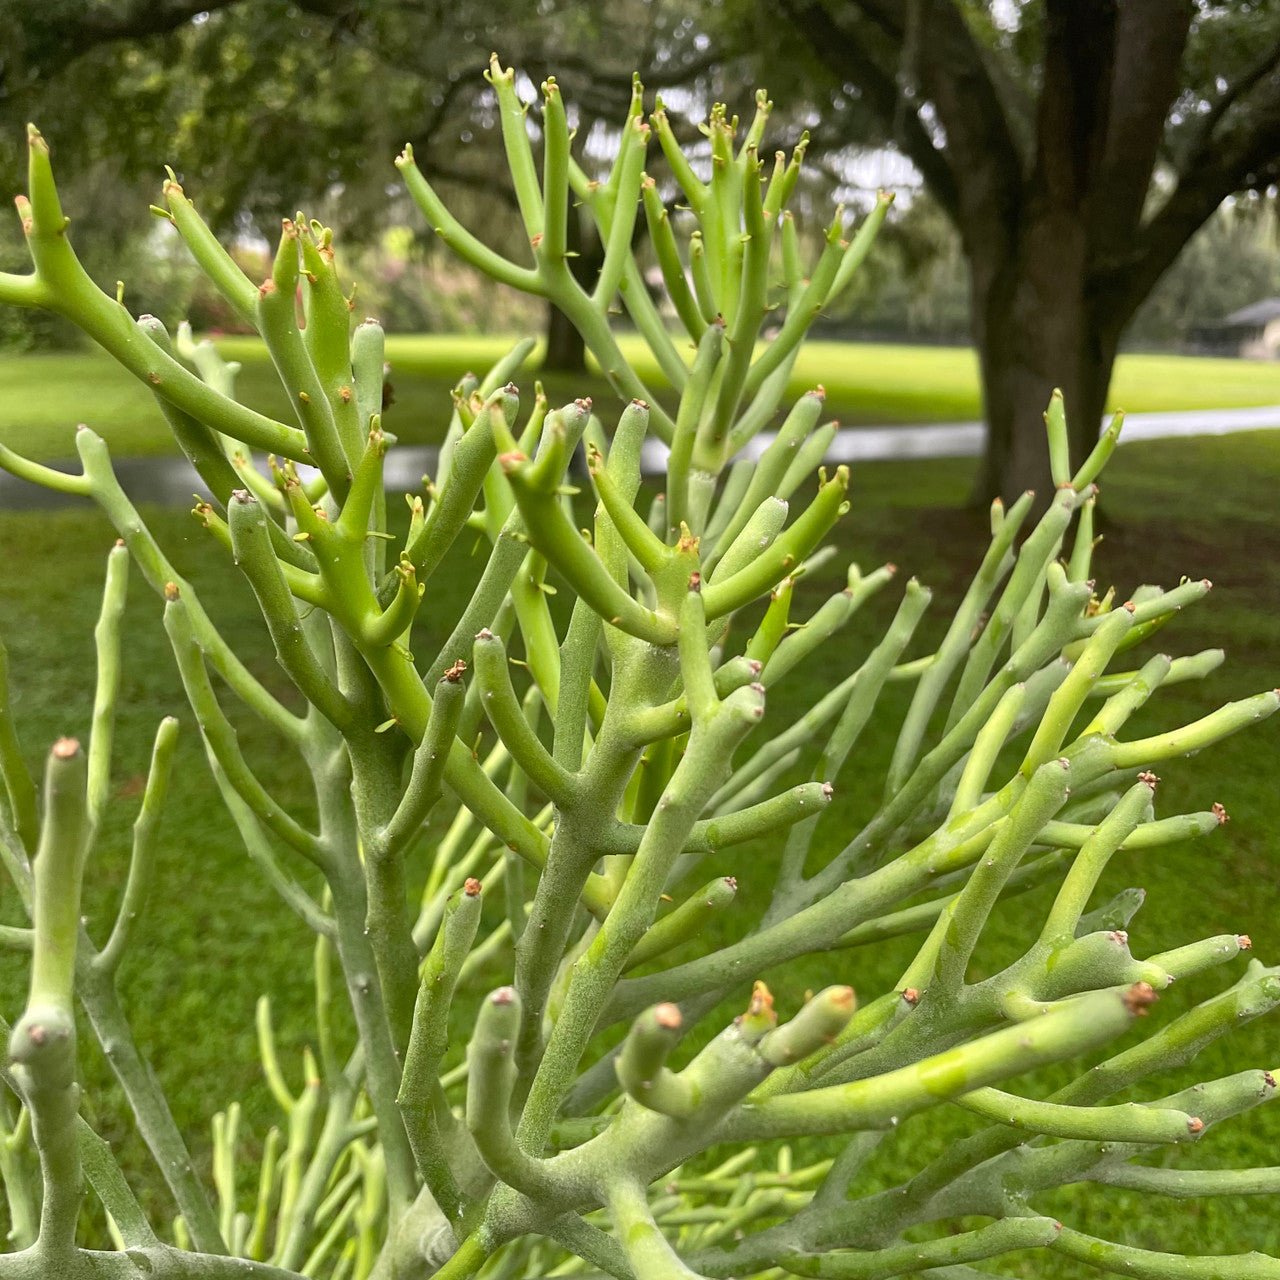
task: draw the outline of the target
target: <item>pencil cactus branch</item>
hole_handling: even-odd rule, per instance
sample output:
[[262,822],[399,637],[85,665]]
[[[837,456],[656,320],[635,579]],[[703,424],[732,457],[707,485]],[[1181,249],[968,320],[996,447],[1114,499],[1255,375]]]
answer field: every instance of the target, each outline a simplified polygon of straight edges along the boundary
[[168,790],[179,725],[174,717],[166,717],[158,727],[140,809],[133,827],[133,842],[128,874],[114,925],[107,942],[93,961],[94,966],[110,973],[117,968],[127,949],[146,901],[153,873],[158,824]]
[[84,752],[74,739],[60,739],[49,753],[45,773],[41,837],[33,863],[33,951],[27,1008],[9,1035],[8,1056],[16,1071],[23,1100],[31,1116],[33,1139],[40,1154],[43,1194],[38,1235],[33,1247],[53,1268],[75,1250],[76,1223],[84,1190],[75,1124],[79,1095],[76,1079],[76,1033],[74,1015],[75,960],[79,928],[79,910],[89,823],[86,794],[87,770]]
[[[851,475],[821,468],[835,434],[820,387],[791,386],[811,322],[850,282],[891,208],[880,194],[856,227],[838,210],[811,250],[794,211],[807,141],[763,164],[772,104],[763,92],[743,127],[717,106],[706,123],[706,168],[682,151],[668,112],[636,83],[611,164],[594,171],[554,77],[533,91],[495,57],[488,72],[526,245],[491,249],[454,217],[405,150],[397,163],[410,194],[448,248],[495,280],[554,303],[578,329],[619,403],[549,405],[516,387],[533,341],[457,385],[436,471],[405,509],[387,500],[383,330],[375,318],[353,325],[331,230],[300,215],[286,219],[267,280],[246,278],[170,174],[161,209],[210,283],[263,341],[291,412],[280,422],[237,400],[234,365],[182,324],[173,334],[96,289],[73,254],[44,139],[33,131],[23,220],[33,271],[0,277],[0,300],[65,315],[144,383],[210,493],[197,506],[211,573],[244,574],[290,690],[287,704],[251,670],[120,487],[103,439],[78,432],[79,475],[31,463],[0,442],[0,464],[26,481],[98,503],[116,530],[97,636],[98,670],[87,756],[67,738],[55,746],[42,798],[25,766],[5,661],[0,653],[0,862],[28,919],[0,927],[0,947],[31,970],[31,999],[11,1034],[0,1099],[0,1165],[17,1252],[0,1253],[0,1278],[451,1280],[596,1270],[630,1280],[669,1277],[980,1275],[983,1261],[1038,1248],[1124,1275],[1269,1276],[1279,1264],[1263,1255],[1186,1258],[1090,1237],[1040,1211],[1041,1197],[1079,1181],[1176,1197],[1275,1193],[1277,1171],[1150,1164],[1275,1096],[1269,1071],[1183,1077],[1166,1097],[1111,1100],[1280,1005],[1280,973],[1253,960],[1234,984],[1114,1047],[1169,984],[1236,964],[1254,942],[1234,931],[1168,944],[1143,925],[1141,888],[1099,892],[1111,861],[1221,829],[1225,808],[1163,814],[1152,764],[1200,751],[1276,712],[1280,694],[1263,691],[1179,725],[1161,711],[1165,686],[1212,675],[1223,653],[1146,656],[1143,645],[1209,592],[1208,581],[1100,591],[1096,482],[1119,438],[1120,414],[1074,475],[1061,396],[1045,413],[1055,491],[1039,518],[1032,494],[990,511],[990,541],[937,640],[919,642],[932,593],[913,577],[885,608],[896,569],[835,564]],[[127,561],[163,601],[165,632],[214,777],[251,862],[314,934],[315,1050],[283,1055],[265,998],[256,1015],[261,1066],[278,1121],[253,1143],[236,1099],[213,1117],[212,1178],[202,1175],[131,1032],[114,976],[137,942],[167,792],[192,783],[172,769],[176,721],[160,723],[120,904],[101,951],[78,905],[98,833],[108,833]],[[77,1107],[75,1001],[113,1069],[179,1217],[162,1231]],[[866,1170],[903,1118],[945,1105],[966,1110],[981,1127],[911,1174]],[[833,984],[778,1014],[761,973],[824,952]],[[915,934],[919,944],[890,989],[854,994],[859,947]],[[237,725],[255,719],[311,782],[297,806]],[[595,280],[569,270],[569,200],[593,220],[606,249]],[[619,299],[671,394],[653,395],[614,328]],[[1023,896],[1023,954],[991,966],[1011,897],[1051,885],[1051,897]],[[1035,1067],[1085,1056],[1048,1098],[1016,1083]],[[664,492],[652,500],[640,472],[650,435],[669,447]],[[760,1142],[820,1139],[824,1157],[804,1169]],[[883,777],[870,776],[862,736],[874,725],[893,749]],[[469,575],[457,616],[436,617],[442,579]],[[111,1215],[105,1236],[80,1209],[86,1185]],[[568,471],[582,443],[594,492],[581,494]],[[797,706],[797,672],[823,673],[813,702]],[[970,1215],[991,1221],[943,1236],[939,1225]]]
[[463,967],[480,923],[480,881],[468,880],[462,892],[451,897],[433,946],[423,967],[397,1103],[402,1111],[417,1164],[434,1197],[452,1221],[462,1209],[462,1199],[441,1133],[441,1121],[452,1119],[440,1097],[439,1070],[448,1046],[448,1012]]

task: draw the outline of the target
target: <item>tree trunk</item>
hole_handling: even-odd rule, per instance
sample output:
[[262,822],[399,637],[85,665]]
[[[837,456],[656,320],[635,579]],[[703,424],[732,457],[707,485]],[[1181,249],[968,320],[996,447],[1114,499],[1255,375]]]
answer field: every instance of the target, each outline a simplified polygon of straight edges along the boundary
[[581,373],[585,368],[585,343],[580,333],[557,306],[547,303],[546,352],[542,366],[545,371],[567,373]]
[[1079,465],[1098,438],[1121,326],[1100,318],[1089,291],[1087,241],[1081,221],[1058,210],[1027,218],[1009,251],[973,256],[974,340],[979,352],[988,444],[975,498],[985,503],[998,496],[1008,503],[1028,489],[1037,491],[1040,507],[1048,503],[1052,489],[1043,415],[1055,387],[1062,390],[1066,406],[1073,467]]

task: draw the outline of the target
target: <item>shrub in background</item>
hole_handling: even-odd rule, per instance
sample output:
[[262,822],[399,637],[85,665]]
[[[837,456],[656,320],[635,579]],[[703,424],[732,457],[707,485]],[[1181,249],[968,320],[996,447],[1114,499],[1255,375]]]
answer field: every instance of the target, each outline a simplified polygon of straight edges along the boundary
[[[556,303],[579,328],[623,406],[522,404],[511,382],[531,344],[459,390],[436,474],[393,521],[383,483],[382,328],[352,321],[324,227],[289,219],[267,280],[247,279],[170,180],[164,211],[233,312],[262,335],[297,417],[278,422],[235,400],[234,373],[213,347],[130,312],[91,283],[74,258],[42,138],[32,130],[29,196],[18,199],[35,271],[0,277],[0,299],[65,315],[147,383],[211,497],[197,506],[212,560],[248,580],[303,711],[278,701],[239,659],[116,482],[104,441],[80,430],[81,473],[60,474],[0,449],[13,474],[99,503],[122,539],[107,561],[92,734],[53,745],[41,794],[24,767],[10,713],[0,714],[0,765],[7,794],[0,854],[32,921],[0,939],[31,954],[30,1000],[9,1032],[0,1158],[17,1252],[0,1255],[0,1277],[523,1277],[588,1271],[625,1277],[982,1275],[981,1261],[1018,1249],[1045,1248],[1128,1277],[1280,1275],[1274,1258],[1181,1258],[1102,1241],[1036,1211],[1042,1192],[1084,1180],[1178,1197],[1280,1190],[1280,1171],[1151,1166],[1147,1154],[1201,1141],[1213,1126],[1274,1096],[1274,1077],[1256,1067],[1142,1104],[1111,1099],[1280,1002],[1280,971],[1253,962],[1218,994],[1118,1053],[1111,1046],[1174,980],[1233,961],[1250,942],[1233,934],[1134,958],[1126,929],[1141,896],[1093,903],[1097,881],[1117,849],[1151,849],[1217,827],[1222,811],[1155,817],[1153,765],[1209,745],[1277,709],[1270,691],[1147,738],[1123,737],[1127,720],[1164,684],[1207,675],[1222,655],[1128,657],[1209,583],[1099,595],[1091,582],[1093,482],[1117,440],[1118,421],[1073,471],[1060,397],[1046,413],[1056,491],[1035,521],[1031,494],[991,512],[991,544],[936,650],[904,659],[930,593],[910,580],[887,631],[869,652],[847,653],[839,629],[895,572],[848,567],[845,585],[808,618],[791,616],[795,580],[831,557],[822,540],[845,509],[846,470],[819,467],[833,437],[818,389],[801,396],[761,451],[808,325],[851,279],[885,212],[883,198],[849,243],[838,210],[816,261],[804,261],[787,207],[804,151],[762,164],[766,99],[742,136],[720,108],[710,116],[710,178],[697,176],[658,107],[645,118],[638,86],[608,181],[589,183],[572,159],[564,105],[553,80],[544,85],[541,177],[510,71],[490,71],[530,251],[499,255],[454,220],[404,152],[399,165],[412,194],[447,245],[497,281]],[[211,1185],[199,1175],[128,1027],[113,974],[137,936],[176,723],[161,723],[118,920],[101,946],[80,919],[79,898],[107,798],[125,572],[131,562],[153,587],[213,776],[262,875],[316,933],[317,1042],[296,1092],[274,1050],[268,1002],[258,1012],[263,1067],[282,1114],[246,1181],[236,1106],[217,1116]],[[179,1214],[169,1226],[147,1220],[106,1145],[78,1113],[76,1004],[114,1069]],[[913,932],[924,941],[893,990],[860,993],[840,982],[781,1012],[758,975],[823,950],[851,978],[850,947]],[[821,815],[889,681],[914,682],[879,802],[833,844]],[[948,1103],[988,1124],[888,1190],[863,1178],[864,1162],[906,1116]],[[723,948],[706,946],[704,924],[734,907],[735,881],[698,875],[709,855],[752,839],[773,845],[771,899]],[[285,808],[243,756],[223,704],[242,701],[311,772],[314,814]],[[1004,971],[980,979],[969,962],[1001,898],[1045,882],[1058,887],[1037,939]],[[463,572],[477,537],[491,544],[468,603],[437,653],[414,643],[414,622],[436,575]],[[831,673],[822,699],[767,741],[749,742],[773,686],[813,662]],[[598,282],[582,287],[565,261],[568,200],[586,204],[607,248]],[[651,394],[615,343],[609,312],[619,297],[677,397],[669,408]],[[644,159],[653,133],[698,229],[681,245]],[[752,1143],[811,1136],[833,1139],[835,1156],[805,1168],[762,1164]],[[641,216],[684,335],[670,335],[632,254]],[[1002,1087],[1037,1066],[1082,1058],[1090,1064],[1048,1099]],[[453,998],[512,944],[511,980],[450,1022]],[[665,492],[640,512],[640,451],[655,438],[668,448]],[[78,1224],[87,1187],[109,1214],[115,1250],[83,1249]],[[595,509],[579,506],[566,467],[583,444]],[[335,964],[355,1019],[354,1044],[334,1033]],[[574,598],[567,626],[557,627],[546,597],[557,588]],[[425,895],[410,904],[406,868],[427,864]],[[306,893],[299,871],[321,872],[324,896]],[[741,1000],[736,1019],[715,1020],[725,998]]]

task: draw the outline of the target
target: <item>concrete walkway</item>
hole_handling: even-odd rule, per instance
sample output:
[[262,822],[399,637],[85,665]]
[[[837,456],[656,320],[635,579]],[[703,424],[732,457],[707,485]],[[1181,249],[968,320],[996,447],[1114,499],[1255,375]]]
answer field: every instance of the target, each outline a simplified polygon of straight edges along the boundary
[[[890,460],[973,457],[982,454],[984,425],[977,421],[911,426],[872,426],[839,430],[826,460],[837,463]],[[1280,429],[1280,405],[1231,409],[1127,414],[1120,445],[1166,438],[1221,434],[1260,429]],[[116,473],[128,495],[138,501],[171,505],[187,503],[203,486],[185,458],[167,457],[120,459],[115,462]],[[385,471],[388,488],[408,493],[420,487],[423,475],[434,472],[438,450],[432,446],[394,448],[387,454]],[[80,500],[35,486],[0,471],[0,510],[26,510],[65,505]],[[649,439],[641,456],[645,474],[658,475],[665,471],[667,449],[659,440]],[[773,433],[760,433],[743,452],[745,456],[757,458],[774,438]],[[54,463],[64,470],[78,471],[78,462]]]
[[[978,421],[911,426],[872,426],[839,430],[827,455],[827,461],[837,463],[914,459],[975,457],[983,454],[985,425]],[[1280,405],[1234,409],[1139,413],[1126,415],[1121,437],[1121,444],[1175,437],[1226,434],[1245,430],[1280,428]],[[665,471],[666,448],[658,440],[648,440],[642,462],[650,475]],[[759,457],[774,437],[772,433],[760,433],[743,452],[744,456]]]

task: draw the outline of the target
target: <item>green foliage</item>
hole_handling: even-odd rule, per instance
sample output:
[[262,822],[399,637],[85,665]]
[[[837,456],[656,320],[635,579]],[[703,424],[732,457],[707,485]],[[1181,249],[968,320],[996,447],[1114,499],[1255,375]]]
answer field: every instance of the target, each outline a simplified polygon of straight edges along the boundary
[[917,195],[903,212],[885,228],[878,249],[857,282],[829,317],[833,324],[863,332],[906,335],[934,340],[962,341],[970,327],[968,273],[959,240],[944,214],[927,195]]
[[[475,267],[571,316],[623,406],[609,433],[588,400],[522,410],[514,376],[532,343],[458,387],[436,474],[393,523],[383,487],[383,330],[373,319],[352,327],[327,227],[286,220],[268,278],[256,284],[226,255],[173,180],[164,189],[170,218],[227,305],[262,335],[291,410],[277,419],[235,399],[235,365],[96,289],[73,255],[42,136],[30,133],[29,196],[18,200],[35,271],[0,277],[0,299],[66,315],[147,386],[212,496],[196,506],[212,575],[244,575],[290,690],[278,690],[250,670],[199,582],[183,576],[118,485],[102,438],[79,431],[80,473],[54,472],[0,444],[0,463],[16,475],[98,504],[117,531],[98,629],[96,713],[87,746],[55,744],[41,810],[18,748],[9,699],[0,699],[0,766],[9,800],[0,852],[32,925],[6,928],[4,942],[33,953],[31,996],[10,1040],[4,1175],[20,1251],[0,1256],[0,1276],[500,1276],[586,1268],[623,1277],[893,1274],[943,1265],[951,1276],[1012,1250],[1041,1247],[1122,1275],[1272,1276],[1280,1263],[1260,1254],[1187,1259],[1089,1237],[1032,1205],[1077,1180],[1179,1196],[1275,1192],[1275,1169],[1206,1172],[1133,1163],[1152,1149],[1181,1146],[1275,1095],[1273,1076],[1250,1069],[1140,1102],[1107,1103],[1280,1002],[1280,973],[1253,962],[1233,984],[1124,1047],[1115,1044],[1171,983],[1231,963],[1251,942],[1235,933],[1131,955],[1132,896],[1094,903],[1110,860],[1218,828],[1219,809],[1156,818],[1154,765],[1202,749],[1277,710],[1280,693],[1246,696],[1176,728],[1135,731],[1132,718],[1163,686],[1204,677],[1222,653],[1137,659],[1128,652],[1208,591],[1207,581],[1097,593],[1092,580],[1094,481],[1116,444],[1119,421],[1073,473],[1060,395],[1045,415],[1056,492],[1035,523],[1032,496],[991,510],[991,546],[931,652],[907,658],[932,593],[911,579],[884,634],[830,677],[812,708],[758,741],[773,686],[839,653],[841,629],[895,574],[842,565],[841,587],[800,619],[796,599],[832,556],[823,539],[846,510],[847,470],[826,474],[822,389],[801,396],[770,441],[759,437],[784,401],[806,330],[862,263],[888,200],[852,234],[837,210],[816,260],[806,260],[787,209],[802,157],[780,155],[767,183],[757,154],[771,110],[764,95],[744,132],[719,108],[710,116],[710,175],[689,164],[660,105],[645,120],[638,83],[611,173],[595,184],[577,167],[558,86],[544,84],[541,178],[511,71],[489,69],[528,249],[513,260],[474,237],[404,152],[401,172],[436,233]],[[163,602],[163,626],[219,792],[261,874],[315,935],[316,1040],[299,1080],[277,1053],[269,1000],[258,1006],[259,1058],[282,1119],[246,1178],[238,1102],[214,1120],[212,1195],[133,1039],[114,980],[146,891],[173,723],[162,723],[116,926],[99,950],[77,907],[105,806],[120,673],[120,618],[129,561]],[[84,1008],[181,1216],[158,1231],[79,1108],[72,999]],[[778,1010],[759,974],[913,933],[925,938],[893,985],[859,1003],[845,983]],[[988,1123],[888,1190],[866,1173],[903,1119],[953,1103]],[[783,850],[754,920],[707,946],[706,920],[736,910],[737,882],[705,877],[716,857],[756,838]],[[1020,953],[984,969],[1001,900],[1038,885],[1055,891]],[[911,690],[883,779],[858,778],[859,741],[900,686]],[[584,201],[606,246],[598,280],[584,285],[568,270],[567,209]],[[267,784],[247,748],[243,716],[311,781],[300,804]],[[619,296],[676,397],[668,409],[619,345],[608,317]],[[467,562],[482,570],[444,643],[422,646],[441,583]],[[839,1155],[804,1167],[755,1164],[758,1143],[840,1136]],[[678,339],[645,287],[630,245],[640,216],[654,238]],[[450,1005],[511,944],[510,983],[488,993],[461,1037]],[[82,1250],[77,1223],[86,1183],[110,1216],[116,1252]],[[997,1087],[1085,1053],[1091,1061],[1045,1100]],[[668,447],[665,491],[641,514],[640,455],[650,433]],[[566,468],[582,442],[596,508],[577,507]],[[849,781],[866,796],[857,825],[822,818]],[[643,172],[652,131],[677,184],[665,194]],[[929,1242],[914,1232],[958,1218],[993,1220]],[[670,230],[669,203],[689,205],[697,230]],[[772,342],[756,343],[774,308],[784,313]],[[342,982],[355,1040],[335,1014]]]
[[[199,327],[207,293],[189,315],[176,296],[194,284],[189,272],[158,300],[145,286],[154,276],[154,239],[135,213],[150,190],[157,162],[168,163],[200,197],[202,216],[226,243],[273,236],[278,219],[301,205],[334,227],[352,258],[399,224],[408,201],[389,201],[385,157],[411,137],[424,169],[447,187],[451,205],[495,235],[512,234],[520,226],[501,162],[501,140],[481,75],[489,49],[502,44],[523,49],[532,76],[555,65],[577,90],[578,124],[585,138],[595,120],[625,106],[634,59],[654,67],[655,83],[683,82],[706,71],[706,58],[694,49],[685,0],[630,0],[610,6],[459,1],[430,8],[380,3],[340,8],[319,0],[211,0],[200,12],[185,4],[124,3],[97,9],[61,2],[34,7],[17,0],[0,0],[0,36],[6,50],[6,94],[0,104],[0,188],[18,190],[26,162],[20,129],[36,118],[60,156],[68,206],[94,211],[76,226],[77,252],[93,277],[109,289],[121,274],[130,281],[132,308],[171,318],[165,297],[174,296],[175,314]],[[436,254],[453,271],[425,300],[439,323],[423,324],[422,276],[409,265],[404,282],[381,280],[358,263],[362,290],[376,287],[363,304],[399,330],[470,328],[477,302],[457,294],[478,294],[482,315],[499,296]],[[75,329],[50,325],[37,313],[10,313],[0,339],[18,347],[66,345]],[[0,227],[0,268],[20,265],[25,252],[17,228]],[[414,303],[418,313],[408,322],[385,303]],[[496,305],[497,319],[507,319],[511,297]]]
[[1231,312],[1280,293],[1280,263],[1276,252],[1280,237],[1274,205],[1263,198],[1245,196],[1219,210],[1189,243],[1181,256],[1162,279],[1135,318],[1130,334],[1134,342],[1196,344],[1201,329],[1217,324]]

